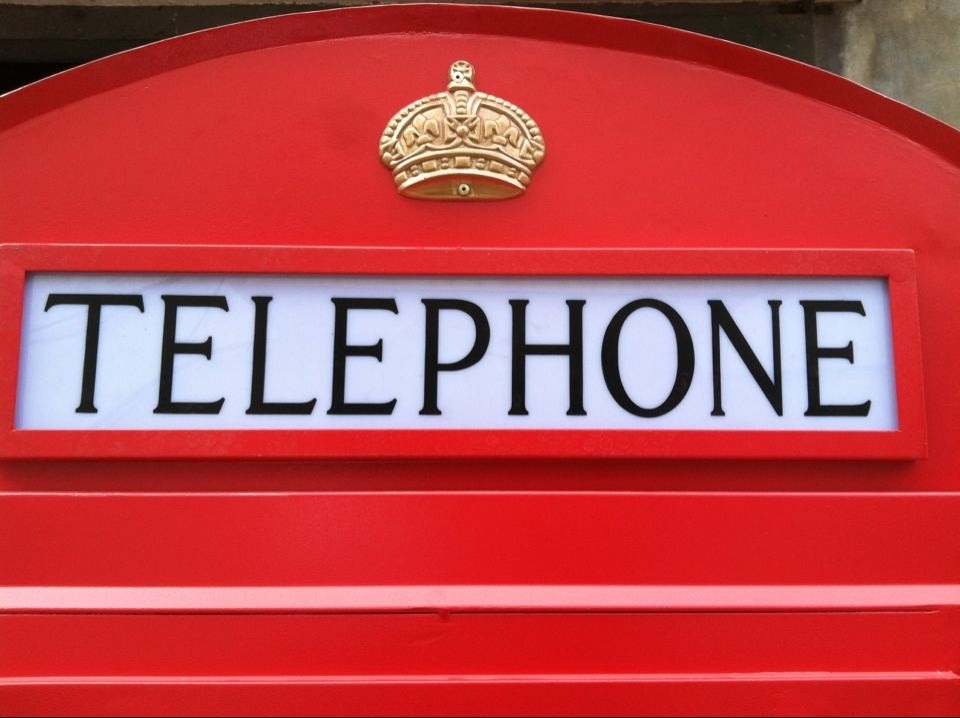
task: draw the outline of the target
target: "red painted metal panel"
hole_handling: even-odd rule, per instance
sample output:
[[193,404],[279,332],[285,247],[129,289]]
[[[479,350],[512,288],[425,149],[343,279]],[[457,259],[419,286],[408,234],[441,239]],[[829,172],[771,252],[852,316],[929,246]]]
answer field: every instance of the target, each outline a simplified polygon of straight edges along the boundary
[[[737,46],[637,23],[554,12],[502,8],[396,6],[282,17],[197,34],[110,58],[0,98],[0,338],[0,417],[4,433],[0,480],[0,713],[29,713],[557,713],[813,713],[956,714],[960,709],[959,495],[955,377],[960,333],[955,317],[960,269],[960,140],[955,130],[839,78]],[[903,442],[829,435],[807,446],[796,436],[689,437],[629,449],[615,435],[584,437],[573,447],[537,437],[461,434],[448,446],[413,446],[414,437],[369,436],[337,449],[303,436],[205,432],[190,436],[23,434],[12,431],[23,280],[25,271],[302,272],[382,274],[743,274],[889,277]],[[477,66],[480,87],[522,105],[543,128],[548,154],[524,197],[501,203],[429,204],[400,197],[375,153],[382,126],[400,106],[441,87],[448,63],[463,56]]]
[[[211,586],[523,585],[716,585],[955,584],[960,537],[951,521],[960,501],[955,495],[696,492],[451,492],[285,493],[139,493],[124,463],[104,467],[125,492],[9,494],[0,501],[0,560],[7,584],[31,586]],[[198,486],[205,475],[229,470],[229,465],[190,466]],[[389,462],[370,469],[390,472]]]
[[852,674],[828,672],[809,674],[714,675],[532,676],[519,680],[507,677],[420,679],[390,679],[379,681],[247,678],[239,682],[227,679],[189,680],[141,677],[129,682],[109,678],[101,681],[17,681],[5,694],[31,714],[73,714],[78,705],[98,706],[102,715],[153,714],[224,715],[313,715],[320,711],[332,714],[390,715],[403,714],[430,715],[468,714],[513,715],[528,713],[534,708],[548,715],[661,715],[667,711],[681,715],[825,715],[872,713],[865,706],[894,715],[954,715],[957,698],[956,676],[947,672]]

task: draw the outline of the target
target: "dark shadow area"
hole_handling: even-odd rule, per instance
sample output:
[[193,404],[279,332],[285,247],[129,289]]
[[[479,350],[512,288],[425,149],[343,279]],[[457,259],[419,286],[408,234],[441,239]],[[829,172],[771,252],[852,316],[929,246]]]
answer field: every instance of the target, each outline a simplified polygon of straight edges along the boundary
[[[327,2],[306,5],[140,6],[0,6],[0,94],[68,68],[144,44],[211,27],[275,15],[338,7]],[[634,19],[688,30],[761,49],[833,71],[840,49],[840,15],[833,6],[801,1],[784,3],[744,3],[740,2],[636,4],[630,3],[585,3],[567,4],[505,3],[583,12]]]

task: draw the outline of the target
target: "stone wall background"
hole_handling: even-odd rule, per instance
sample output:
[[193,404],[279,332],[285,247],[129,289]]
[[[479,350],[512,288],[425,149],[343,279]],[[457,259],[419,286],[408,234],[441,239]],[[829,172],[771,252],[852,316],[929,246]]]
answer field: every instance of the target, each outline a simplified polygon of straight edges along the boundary
[[[503,3],[558,8],[624,17],[686,29],[769,51],[837,73],[960,128],[960,0],[612,0],[586,3],[581,0],[552,0],[538,3],[511,2]],[[139,0],[0,0],[0,92],[5,92],[63,69],[132,47],[208,27],[281,13],[374,3],[378,0]]]
[[899,100],[960,128],[960,0],[866,0],[843,9],[844,39],[839,72],[846,77],[888,96]]

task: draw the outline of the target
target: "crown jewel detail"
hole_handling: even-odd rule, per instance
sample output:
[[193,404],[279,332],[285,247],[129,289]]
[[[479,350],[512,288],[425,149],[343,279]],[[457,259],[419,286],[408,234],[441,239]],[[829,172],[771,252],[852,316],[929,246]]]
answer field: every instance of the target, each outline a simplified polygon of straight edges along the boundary
[[476,91],[474,84],[474,67],[463,60],[451,64],[447,91],[427,96],[410,104],[392,118],[385,129],[380,142],[380,159],[392,172],[399,192],[405,196],[424,199],[484,200],[509,198],[523,193],[530,181],[532,172],[544,157],[545,147],[541,131],[532,118],[514,104],[495,96]]

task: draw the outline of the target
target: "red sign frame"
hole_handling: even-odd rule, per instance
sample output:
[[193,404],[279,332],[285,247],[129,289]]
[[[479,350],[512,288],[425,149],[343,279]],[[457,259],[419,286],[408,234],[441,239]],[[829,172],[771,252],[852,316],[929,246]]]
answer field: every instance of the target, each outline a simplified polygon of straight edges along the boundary
[[[897,391],[898,431],[806,431],[506,429],[371,429],[258,430],[236,429],[190,430],[41,430],[16,428],[14,401],[0,405],[0,457],[40,459],[69,458],[159,459],[214,458],[392,458],[515,457],[546,458],[589,457],[638,458],[917,459],[926,455],[916,270],[913,250],[581,249],[425,248],[114,245],[7,245],[0,248],[0,265],[3,277],[0,325],[8,336],[20,337],[24,282],[30,272],[215,273],[413,276],[797,276],[885,277],[888,282]],[[11,342],[0,351],[0,394],[16,397],[19,342]]]

